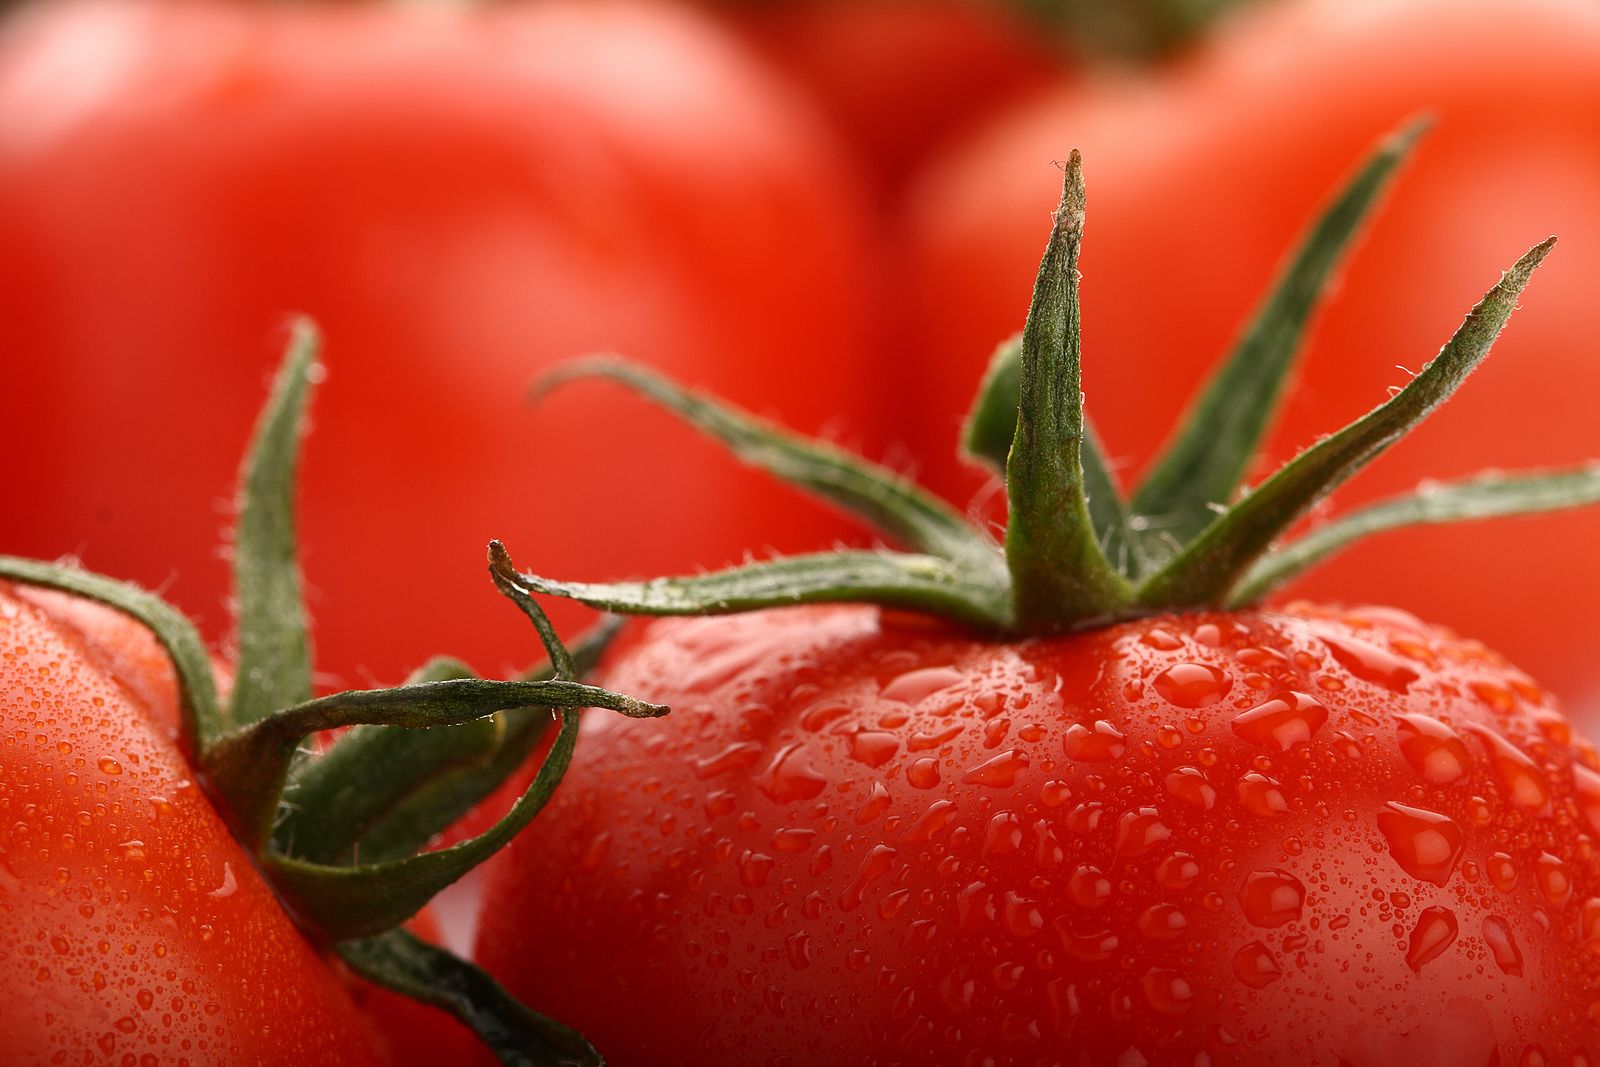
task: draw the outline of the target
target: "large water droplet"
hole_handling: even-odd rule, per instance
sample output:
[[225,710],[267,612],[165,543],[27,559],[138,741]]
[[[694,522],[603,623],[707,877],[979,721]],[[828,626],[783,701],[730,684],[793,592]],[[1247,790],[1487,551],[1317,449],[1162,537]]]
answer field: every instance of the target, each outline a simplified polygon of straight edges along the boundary
[[1570,873],[1565,863],[1558,857],[1548,852],[1543,852],[1537,859],[1535,864],[1541,889],[1548,902],[1557,907],[1562,907],[1570,898],[1573,891],[1573,884]]
[[1004,811],[992,817],[986,830],[983,851],[984,858],[992,859],[998,856],[1015,854],[1020,851],[1023,835],[1019,818],[1014,812]]
[[1194,995],[1192,986],[1178,971],[1162,968],[1152,968],[1142,978],[1141,985],[1146,1001],[1158,1012],[1164,1015],[1175,1016],[1184,1014],[1191,1006]]
[[1231,687],[1231,680],[1224,672],[1206,665],[1194,663],[1179,663],[1168,668],[1154,678],[1154,686],[1160,695],[1175,706],[1191,709],[1209,706],[1225,699]]
[[1092,726],[1076,723],[1069,727],[1064,736],[1064,749],[1068,757],[1082,762],[1103,762],[1118,758],[1126,751],[1125,736],[1109,722],[1103,719],[1094,721]]
[[843,910],[851,911],[860,906],[866,889],[873,881],[887,872],[892,865],[897,855],[897,850],[882,844],[873,847],[864,858],[853,879],[842,895],[840,903]]
[[1165,777],[1165,786],[1169,794],[1200,811],[1208,811],[1215,805],[1217,798],[1217,791],[1209,782],[1202,771],[1196,768],[1187,766],[1176,769]]
[[1262,942],[1256,941],[1245,945],[1236,952],[1233,961],[1233,969],[1237,978],[1246,985],[1254,989],[1264,988],[1281,977],[1282,972],[1273,954]]
[[1422,911],[1409,937],[1407,956],[1407,963],[1413,971],[1419,973],[1424,965],[1436,958],[1454,943],[1458,934],[1458,922],[1454,912],[1442,906],[1430,906]]
[[920,789],[929,789],[938,785],[941,779],[939,762],[936,757],[922,757],[911,762],[906,768],[906,780],[912,787]]
[[965,677],[961,672],[949,667],[934,667],[915,670],[902,674],[887,684],[880,693],[883,699],[915,704],[926,697],[960,683]]
[[1419,672],[1397,656],[1365,641],[1351,637],[1338,637],[1323,634],[1322,639],[1337,661],[1359,679],[1402,693],[1421,676]]
[[1141,932],[1144,936],[1153,940],[1169,940],[1182,936],[1189,926],[1187,917],[1174,905],[1163,903],[1150,906],[1140,917],[1138,924]]
[[1171,831],[1162,821],[1159,811],[1152,807],[1144,807],[1125,814],[1119,822],[1116,849],[1119,856],[1132,857],[1143,855],[1171,837]]
[[1274,928],[1299,919],[1302,913],[1305,896],[1305,886],[1293,875],[1279,869],[1259,869],[1248,874],[1239,892],[1239,901],[1246,917],[1252,924],[1266,928]]
[[1543,809],[1549,802],[1548,785],[1532,760],[1518,748],[1496,732],[1485,727],[1477,726],[1470,729],[1481,740],[1489,751],[1490,762],[1497,779],[1510,802],[1516,806],[1531,809]]
[[757,787],[775,803],[786,804],[814,798],[824,790],[828,780],[798,758],[803,742],[795,742],[780,749],[769,766],[756,780]]
[[696,776],[703,780],[736,769],[750,766],[761,754],[762,746],[759,742],[748,741],[732,744],[712,755],[692,762],[692,768]]
[[1483,920],[1482,935],[1496,964],[1503,973],[1513,976],[1523,976],[1523,959],[1508,923],[1499,916],[1491,915]]
[[1254,744],[1286,751],[1298,744],[1307,743],[1327,721],[1328,711],[1323,704],[1308,694],[1290,691],[1256,706],[1234,717],[1231,726],[1236,735]]
[[1458,735],[1445,723],[1426,715],[1413,713],[1399,715],[1397,728],[1402,754],[1415,771],[1431,784],[1448,784],[1466,775],[1470,765],[1470,755]]
[[1022,749],[1010,749],[966,771],[962,781],[968,784],[975,784],[993,788],[1007,788],[1013,785],[1018,774],[1029,766],[1029,758]]
[[1252,772],[1242,777],[1237,784],[1236,791],[1238,801],[1246,810],[1261,816],[1275,816],[1285,814],[1290,810],[1290,806],[1280,786],[1275,780],[1256,772]]
[[1091,865],[1079,865],[1068,879],[1068,893],[1072,900],[1081,908],[1094,909],[1105,903],[1111,895],[1112,885],[1109,879],[1097,868]]
[[1377,815],[1378,825],[1388,842],[1390,853],[1403,870],[1413,877],[1445,887],[1462,852],[1464,836],[1461,830],[1448,816],[1390,801]]
[[1580,935],[1586,951],[1591,955],[1600,956],[1600,898],[1590,897],[1583,905],[1580,916]]
[[881,766],[893,758],[899,749],[899,739],[895,734],[877,731],[861,731],[854,734],[851,739],[850,756],[857,761],[874,768]]

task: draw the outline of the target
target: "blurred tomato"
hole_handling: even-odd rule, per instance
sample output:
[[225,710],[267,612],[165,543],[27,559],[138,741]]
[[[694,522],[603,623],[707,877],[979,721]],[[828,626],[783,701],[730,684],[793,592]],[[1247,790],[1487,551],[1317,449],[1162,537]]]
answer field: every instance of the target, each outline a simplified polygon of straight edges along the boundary
[[[1595,279],[1600,277],[1600,7],[1582,0],[1316,0],[1266,7],[1227,28],[1181,64],[1153,77],[1062,88],[1034,99],[975,136],[924,175],[909,213],[919,325],[904,378],[923,389],[907,432],[923,456],[949,456],[963,405],[996,342],[1020,326],[1037,257],[1037,233],[1055,194],[1039,172],[1080,146],[1089,178],[1089,228],[1083,257],[1085,350],[1095,354],[1084,386],[1102,433],[1130,482],[1148,460],[1149,426],[1167,425],[1266,291],[1276,266],[1326,198],[1375,140],[1421,110],[1437,120],[1380,210],[1308,340],[1302,378],[1275,437],[1277,458],[1376,404],[1439,349],[1468,308],[1520,253],[1551,232],[1563,239],[1479,380],[1336,500],[1342,506],[1493,464],[1513,469],[1600,457],[1600,429],[1593,418],[1551,416],[1600,395]],[[1600,712],[1600,556],[1600,515],[1593,512],[1385,535],[1348,552],[1290,591],[1314,597],[1393,602],[1488,641],[1576,705]],[[950,463],[927,476],[947,493],[970,494],[977,478]]]
[[597,349],[624,351],[736,397],[783,396],[777,416],[812,428],[833,417],[862,428],[870,389],[860,203],[831,139],[803,102],[706,16],[645,0],[571,0],[483,5],[302,5],[76,0],[18,11],[0,41],[0,302],[6,324],[7,380],[0,397],[8,492],[0,549],[34,556],[78,552],[90,567],[160,585],[181,606],[221,629],[226,571],[214,548],[240,452],[291,311],[311,313],[325,329],[330,370],[307,451],[301,527],[321,664],[346,682],[393,677],[431,652],[459,649],[488,671],[532,659],[536,642],[482,575],[486,540],[501,536],[530,566],[579,578],[720,564],[749,550],[814,548],[849,529],[616,392],[586,389],[530,409],[523,387],[554,360]]
[[891,193],[932,153],[997,109],[1038,87],[1065,64],[1041,28],[1023,18],[1020,5],[991,0],[791,0],[785,3],[753,5],[745,21],[757,45],[813,94],[877,183]]

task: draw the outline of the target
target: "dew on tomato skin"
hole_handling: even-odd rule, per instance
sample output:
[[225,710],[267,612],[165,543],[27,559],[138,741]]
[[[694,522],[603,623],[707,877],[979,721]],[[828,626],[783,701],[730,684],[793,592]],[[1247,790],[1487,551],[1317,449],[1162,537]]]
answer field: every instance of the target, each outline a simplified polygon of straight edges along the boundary
[[750,766],[761,754],[763,747],[760,743],[752,741],[734,743],[709,756],[691,761],[691,765],[697,778],[705,780],[730,771]]
[[1548,805],[1550,797],[1548,784],[1544,779],[1537,766],[1526,754],[1497,732],[1486,727],[1476,725],[1469,727],[1473,735],[1480,739],[1488,751],[1490,765],[1498,782],[1510,802],[1515,806],[1527,809],[1543,809]]
[[1043,929],[1045,920],[1037,904],[1014,892],[1007,892],[1004,896],[1000,914],[1002,925],[1013,938],[1023,939],[1032,937]]
[[1438,957],[1454,943],[1458,935],[1458,920],[1451,910],[1442,906],[1430,906],[1422,911],[1409,936],[1406,958],[1408,965],[1412,971],[1419,974],[1424,966]]
[[1571,767],[1573,780],[1573,789],[1579,808],[1590,828],[1595,834],[1600,834],[1600,773],[1575,762]]
[[1155,807],[1144,807],[1124,814],[1119,821],[1115,850],[1120,857],[1135,857],[1144,855],[1171,837],[1171,830],[1162,820],[1160,812]]
[[895,734],[877,731],[859,731],[852,735],[849,752],[851,758],[869,767],[879,767],[891,760],[898,752],[900,741]]
[[1430,716],[1418,713],[1396,715],[1398,736],[1402,755],[1416,772],[1426,781],[1439,785],[1448,784],[1466,775],[1471,765],[1471,757],[1459,736],[1446,724]]
[[913,670],[897,676],[885,685],[879,694],[882,699],[912,704],[963,682],[966,678],[965,673],[949,667],[934,667]]
[[1141,987],[1147,1003],[1161,1015],[1178,1016],[1185,1014],[1193,1004],[1194,990],[1186,978],[1177,971],[1166,968],[1152,968],[1141,978]]
[[1539,885],[1546,899],[1555,907],[1561,907],[1570,899],[1573,891],[1572,877],[1565,863],[1558,857],[1548,852],[1544,852],[1534,861]]
[[897,849],[880,844],[868,851],[851,882],[840,898],[840,907],[847,912],[852,911],[862,903],[864,893],[872,882],[886,873],[893,864],[898,854]]
[[1482,936],[1497,966],[1505,974],[1519,977],[1523,975],[1523,959],[1510,927],[1506,920],[1496,915],[1490,915],[1482,921]]
[[1379,828],[1387,841],[1389,853],[1405,872],[1415,878],[1443,887],[1447,884],[1463,851],[1465,839],[1460,827],[1446,815],[1389,801],[1376,817]]
[[1239,902],[1248,921],[1259,927],[1274,928],[1299,919],[1302,913],[1305,897],[1305,885],[1292,874],[1278,869],[1260,869],[1248,873],[1239,891]]
[[1197,709],[1213,705],[1223,700],[1231,689],[1232,681],[1224,672],[1213,667],[1196,663],[1177,663],[1161,672],[1152,682],[1156,690],[1168,703],[1181,708]]
[[1029,756],[1022,749],[1009,749],[967,770],[962,779],[964,783],[984,786],[990,788],[1009,788],[1014,784],[1018,774],[1030,765]]
[[918,821],[906,834],[906,842],[919,843],[930,840],[949,824],[958,812],[955,803],[947,799],[941,799],[931,804]]
[[1199,877],[1202,871],[1198,860],[1191,854],[1181,851],[1175,851],[1161,861],[1156,868],[1156,878],[1158,883],[1166,888],[1175,890],[1188,889]]
[[1183,647],[1182,639],[1162,627],[1152,627],[1140,636],[1140,643],[1148,647],[1161,651],[1176,651]]
[[1282,972],[1273,954],[1266,945],[1258,940],[1242,946],[1233,956],[1232,967],[1234,975],[1244,984],[1253,989],[1262,989],[1281,978]]
[[892,797],[882,782],[874,782],[867,798],[858,809],[854,817],[857,825],[864,825],[875,820],[888,810],[892,803]]
[[1395,655],[1368,642],[1357,638],[1322,634],[1321,641],[1330,651],[1337,662],[1357,678],[1401,694],[1406,693],[1412,683],[1420,679],[1420,672]]
[[1098,929],[1085,932],[1077,930],[1063,919],[1057,919],[1052,925],[1064,951],[1073,958],[1087,962],[1099,962],[1110,958],[1119,947],[1120,939],[1114,932],[1106,929]]
[[907,741],[907,750],[912,752],[933,749],[952,742],[964,732],[966,727],[964,723],[957,723],[941,730],[913,733]]
[[814,798],[826,788],[828,780],[799,758],[803,743],[795,742],[781,748],[766,769],[755,780],[756,787],[774,803],[786,804]]
[[985,831],[985,836],[982,852],[983,858],[990,859],[1000,856],[1016,854],[1022,849],[1023,833],[1020,821],[1016,813],[1011,811],[1002,811],[992,817]]
[[1242,777],[1236,785],[1236,795],[1240,805],[1253,814],[1270,817],[1286,814],[1290,809],[1290,805],[1279,784],[1274,780],[1257,772],[1251,772]]
[[1182,936],[1189,927],[1188,919],[1182,911],[1172,904],[1160,903],[1147,908],[1139,917],[1138,924],[1141,933],[1148,939],[1160,941],[1171,940]]
[[1119,731],[1107,720],[1095,720],[1091,725],[1076,722],[1066,730],[1063,739],[1063,748],[1069,758],[1082,762],[1104,762],[1114,760],[1122,756],[1126,750],[1125,735]]
[[1218,796],[1217,792],[1198,768],[1183,766],[1167,774],[1163,782],[1168,793],[1198,811],[1209,811],[1214,807]]
[[907,783],[916,789],[931,789],[940,783],[941,777],[939,761],[936,757],[922,757],[911,762],[907,767],[905,774]]
[[1247,742],[1287,752],[1298,744],[1308,743],[1326,723],[1329,714],[1326,706],[1310,695],[1294,691],[1289,691],[1235,715],[1230,724],[1234,733]]

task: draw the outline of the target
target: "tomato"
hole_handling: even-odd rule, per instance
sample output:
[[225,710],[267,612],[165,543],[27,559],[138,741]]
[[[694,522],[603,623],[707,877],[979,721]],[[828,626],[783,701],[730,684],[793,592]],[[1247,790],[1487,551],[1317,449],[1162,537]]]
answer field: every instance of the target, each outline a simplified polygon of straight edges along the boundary
[[800,0],[781,4],[755,5],[743,20],[755,44],[813,94],[882,191],[891,197],[929,156],[976,122],[1036,87],[1066,65],[1045,42],[1042,28],[1028,25],[1017,9],[985,0]]
[[1541,689],[1486,648],[1387,608],[1338,612],[1300,604],[1273,611],[1160,616],[1069,637],[994,644],[918,619],[857,607],[771,610],[735,618],[662,622],[608,674],[608,685],[673,705],[672,716],[628,731],[596,719],[539,840],[520,838],[493,868],[478,958],[519,994],[565,1013],[616,1063],[845,1063],[1508,1064],[1535,1047],[1553,1064],[1600,1051],[1600,1028],[1588,1013],[1600,975],[1600,867],[1589,836],[1600,831],[1600,764]]
[[[1083,263],[1088,406],[1125,479],[1140,473],[1193,386],[1239,333],[1289,246],[1367,145],[1421,110],[1436,119],[1307,336],[1302,383],[1292,394],[1272,451],[1277,460],[1368,408],[1430,357],[1461,315],[1463,299],[1536,239],[1555,232],[1563,241],[1481,380],[1337,499],[1341,507],[1486,467],[1562,464],[1600,454],[1594,421],[1561,417],[1575,398],[1600,392],[1600,365],[1587,352],[1597,327],[1591,288],[1600,266],[1600,10],[1582,0],[1390,0],[1263,4],[1165,72],[1062,86],[1015,108],[933,165],[913,192],[907,222],[918,328],[907,339],[908,435],[933,486],[964,499],[977,480],[946,457],[968,393],[995,344],[1020,326],[1049,198],[1047,165],[1079,146],[1091,172],[1091,225]],[[1579,712],[1600,712],[1600,679],[1592,650],[1600,643],[1600,562],[1582,547],[1600,539],[1600,515],[1592,513],[1387,536],[1353,549],[1295,588],[1306,595],[1388,601],[1487,641],[1564,695]]]
[[[436,651],[468,651],[486,674],[521,665],[537,653],[482,577],[483,544],[499,535],[546,564],[597,577],[616,564],[677,569],[734,560],[751,546],[796,547],[849,531],[624,398],[558,397],[534,410],[523,390],[552,361],[598,349],[624,351],[750,399],[784,380],[781,414],[804,425],[865,408],[872,393],[860,197],[831,139],[804,102],[707,15],[648,0],[451,5],[234,4],[201,0],[76,0],[17,11],[0,44],[0,262],[9,335],[4,447],[33,458],[10,472],[0,549],[36,557],[77,553],[91,568],[157,586],[216,634],[224,629],[225,568],[214,547],[244,435],[291,310],[311,314],[323,327],[330,367],[306,464],[302,542],[325,685],[396,676]],[[619,517],[601,530],[571,522],[597,484],[626,498],[650,523]],[[624,427],[659,427],[646,464]]]
[[148,633],[108,608],[0,584],[0,734],[0,810],[5,812],[0,854],[0,1057],[8,1062],[249,1063],[378,1063],[369,1031],[333,968],[302,936],[195,781],[171,735],[177,717],[174,674]]

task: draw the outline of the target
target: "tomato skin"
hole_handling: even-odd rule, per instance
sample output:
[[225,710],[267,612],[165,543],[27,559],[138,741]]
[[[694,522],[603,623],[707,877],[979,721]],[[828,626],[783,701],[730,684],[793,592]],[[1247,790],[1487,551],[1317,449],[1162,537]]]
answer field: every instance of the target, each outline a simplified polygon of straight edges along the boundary
[[[532,408],[523,390],[554,361],[599,350],[627,353],[729,395],[756,401],[781,377],[785,396],[771,414],[812,429],[835,417],[863,426],[870,389],[860,197],[832,143],[806,105],[711,19],[686,8],[643,0],[476,5],[298,5],[80,0],[22,10],[0,38],[0,104],[17,120],[0,125],[0,270],[11,280],[0,306],[15,332],[0,420],[12,451],[54,441],[9,482],[0,548],[33,557],[78,553],[90,567],[160,588],[216,636],[225,628],[226,569],[215,547],[246,436],[291,312],[307,312],[323,326],[328,372],[305,451],[301,523],[320,665],[329,686],[393,679],[436,652],[468,654],[486,675],[521,666],[538,654],[531,632],[482,576],[483,547],[492,536],[544,567],[599,578],[619,561],[674,572],[738,560],[751,545],[788,549],[826,542],[850,529],[615,390],[582,388]],[[557,513],[589,499],[598,485],[630,509],[599,524],[558,521]],[[558,608],[558,624],[572,629],[587,613]],[[650,515],[648,546],[636,529]]]
[[[1512,1063],[1535,1042],[1552,1063],[1600,1046],[1600,1026],[1587,1015],[1600,975],[1592,945],[1600,871],[1590,835],[1600,832],[1600,764],[1537,686],[1490,651],[1389,608],[1336,611],[1299,604],[1278,611],[1157,617],[1063,638],[987,644],[936,625],[861,608],[782,609],[738,617],[661,623],[607,675],[607,684],[673,704],[670,718],[621,731],[595,717],[538,833],[521,836],[492,868],[477,958],[515,992],[565,1014],[616,1064],[1033,1063],[1282,1064],[1334,1065]],[[1455,922],[1456,938],[1411,940]]]
[[118,652],[127,645],[126,621],[111,621],[107,645],[91,620],[102,608],[63,620],[31,592],[0,585],[0,810],[5,813],[0,852],[0,1059],[8,1063],[87,1062],[191,1063],[378,1062],[366,1025],[329,965],[303,938],[199,788],[166,729],[176,707],[146,705],[143,693],[174,693],[171,672],[130,686],[118,679]]
[[816,98],[883,193],[893,195],[927,158],[984,117],[1035,88],[1066,67],[1064,59],[1052,53],[1040,28],[1027,25],[1017,12],[984,0],[802,0],[774,5],[757,5],[743,20],[754,43]]
[[[1086,405],[1126,477],[1139,473],[1201,378],[1239,332],[1296,237],[1375,140],[1421,112],[1436,120],[1375,215],[1309,335],[1300,376],[1270,450],[1280,460],[1374,406],[1436,352],[1475,300],[1522,251],[1552,232],[1562,238],[1488,362],[1459,396],[1334,500],[1338,508],[1484,469],[1564,465],[1600,455],[1592,419],[1556,417],[1568,397],[1600,391],[1600,367],[1577,342],[1597,332],[1591,283],[1600,266],[1600,10],[1580,0],[1397,0],[1261,5],[1170,70],[1143,78],[1059,86],[1004,114],[924,173],[907,217],[919,330],[912,338],[923,385],[923,430],[906,430],[922,456],[946,457],[968,398],[996,341],[1020,327],[1039,254],[1039,228],[1054,200],[1048,164],[1081,147],[1088,177],[1088,227],[1082,259]],[[1588,512],[1386,535],[1338,557],[1292,590],[1316,598],[1381,598],[1485,640],[1558,690],[1578,714],[1600,710],[1600,681],[1591,651],[1600,640],[1600,564],[1576,547],[1600,539],[1600,515]],[[958,498],[973,491],[975,476],[931,459],[926,480]]]

